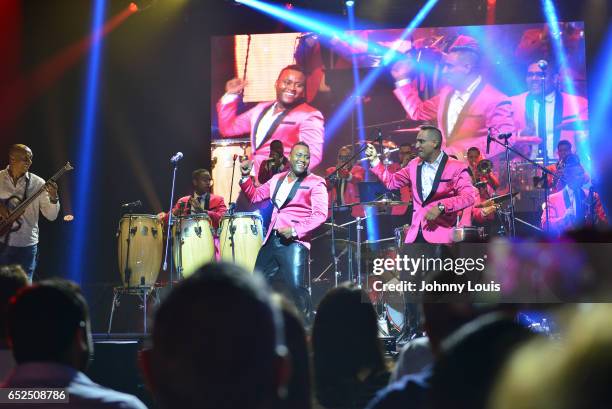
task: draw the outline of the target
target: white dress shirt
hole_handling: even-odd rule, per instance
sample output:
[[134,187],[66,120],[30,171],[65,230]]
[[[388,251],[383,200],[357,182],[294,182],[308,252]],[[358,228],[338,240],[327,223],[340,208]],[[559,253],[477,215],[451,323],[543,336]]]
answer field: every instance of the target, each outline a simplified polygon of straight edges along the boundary
[[478,76],[468,87],[465,91],[455,90],[450,98],[447,115],[447,125],[448,135],[451,135],[454,127],[455,126],[459,116],[465,105],[475,90],[482,81],[482,77]]
[[293,186],[297,182],[297,177],[291,182],[288,181],[288,175],[284,177],[282,182],[276,194],[275,201],[277,207],[280,208],[286,201]]
[[[51,362],[33,362],[18,365],[0,386],[4,388],[66,388],[69,396],[69,402],[57,404],[57,407],[69,409],[74,408],[84,409],[95,408],[147,409],[145,405],[135,396],[113,390],[94,383],[91,379],[81,372],[71,367]],[[40,404],[30,403],[16,404],[7,405],[14,409],[25,409],[48,408],[50,404]]]
[[423,161],[421,172],[421,180],[422,196],[424,201],[428,197],[433,187],[434,180],[444,154],[445,153],[441,152],[437,158],[433,163],[429,163],[425,161]]
[[[546,127],[546,146],[549,159],[555,159],[554,132],[554,123],[555,99],[555,93],[553,92],[545,96]],[[537,135],[539,127],[539,114],[540,102],[539,98],[534,98],[534,116],[533,114],[535,131]],[[538,146],[536,145],[534,149],[532,149],[531,159],[536,159],[538,155]]]
[[[60,209],[59,201],[54,204],[50,202],[50,198],[48,192],[44,191],[28,206],[24,214],[18,219],[22,223],[20,229],[10,234],[7,245],[18,247],[25,247],[37,244],[39,240],[39,229],[38,225],[39,215],[39,211],[46,218],[51,221],[56,219]],[[23,197],[27,179],[29,179],[28,189],[26,199],[31,196],[37,191],[44,186],[45,182],[42,178],[32,173],[28,172],[17,181],[15,186],[7,168],[0,171],[0,200],[5,201],[14,195],[18,200],[12,199],[9,208],[14,208]]]
[[[275,114],[274,113],[277,104],[275,101],[271,108],[266,108],[267,110],[263,117],[261,119],[258,125],[255,136],[255,145],[254,149],[259,148],[265,136],[276,119],[283,111],[281,111]],[[239,96],[236,94],[230,94],[226,93],[221,99],[221,104],[226,104],[234,101]]]

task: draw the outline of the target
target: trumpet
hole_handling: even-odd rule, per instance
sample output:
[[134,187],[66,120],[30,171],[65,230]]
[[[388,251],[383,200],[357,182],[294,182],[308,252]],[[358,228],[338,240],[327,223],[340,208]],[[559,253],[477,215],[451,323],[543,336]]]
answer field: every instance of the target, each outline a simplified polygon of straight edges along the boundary
[[492,163],[490,160],[486,159],[482,159],[482,160],[478,162],[477,167],[478,172],[483,175],[486,175],[491,172],[492,168]]

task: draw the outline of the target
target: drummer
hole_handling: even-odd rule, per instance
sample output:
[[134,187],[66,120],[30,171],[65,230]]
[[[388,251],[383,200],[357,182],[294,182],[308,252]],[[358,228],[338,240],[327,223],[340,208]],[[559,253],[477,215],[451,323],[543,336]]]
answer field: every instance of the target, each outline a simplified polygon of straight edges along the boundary
[[[175,205],[172,212],[175,217],[196,214],[206,214],[210,217],[213,228],[216,230],[219,226],[220,219],[223,217],[227,210],[223,197],[211,193],[211,189],[213,182],[209,170],[205,169],[197,169],[192,172],[192,182],[194,190],[192,194],[180,198]],[[168,219],[167,213],[162,212],[157,215],[159,219],[166,223]]]
[[[352,147],[349,145],[339,148],[336,165],[326,169],[326,176],[328,176],[328,185],[329,203],[335,206],[343,206],[352,204],[360,201],[358,187],[358,183],[364,181],[365,173],[365,168],[353,163],[355,161],[350,159],[353,155]],[[350,214],[354,217],[364,217],[364,209],[360,206],[353,206]],[[349,160],[352,160],[340,170],[335,170]]]

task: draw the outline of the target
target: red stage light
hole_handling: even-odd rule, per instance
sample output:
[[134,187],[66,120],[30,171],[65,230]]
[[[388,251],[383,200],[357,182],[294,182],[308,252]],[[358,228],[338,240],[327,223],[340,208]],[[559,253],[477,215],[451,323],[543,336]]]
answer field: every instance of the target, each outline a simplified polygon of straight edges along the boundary
[[131,2],[129,5],[129,10],[134,13],[138,11],[138,6],[135,2]]
[[288,10],[292,10],[294,6],[292,5],[294,4],[287,2],[289,3],[285,3],[285,8]]

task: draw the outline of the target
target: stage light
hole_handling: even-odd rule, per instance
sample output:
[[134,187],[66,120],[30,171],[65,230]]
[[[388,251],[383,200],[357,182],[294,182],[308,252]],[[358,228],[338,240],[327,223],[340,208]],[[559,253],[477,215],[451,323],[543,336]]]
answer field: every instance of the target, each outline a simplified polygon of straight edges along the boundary
[[292,3],[285,3],[285,8],[288,10],[292,10],[294,6],[293,5]]
[[[576,88],[570,73],[567,55],[563,44],[561,27],[559,22],[556,8],[552,0],[542,0],[542,7],[549,26],[552,41],[552,46],[561,77],[561,82],[566,93],[574,95],[578,95]],[[587,173],[591,171],[591,154],[588,143],[580,143],[576,148],[577,153],[580,157]],[[575,99],[570,99],[571,108],[573,112],[581,112],[578,103]],[[580,127],[579,131],[586,131]]]
[[138,11],[139,9],[138,5],[136,3],[132,2],[129,5],[129,10],[134,13]]
[[366,77],[361,82],[360,87],[356,87],[352,95],[344,101],[340,107],[335,112],[327,123],[326,130],[326,138],[331,139],[340,128],[352,110],[352,99],[356,95],[365,95],[384,71],[386,66],[395,61],[404,54],[397,53],[397,49],[403,40],[409,37],[422,22],[429,13],[438,2],[438,0],[429,0],[412,20],[404,30],[392,48],[387,49],[382,58],[382,64],[370,71]]
[[70,222],[74,220],[74,216],[72,214],[68,214],[64,216],[63,219],[66,222]]
[[346,6],[349,7],[353,7],[355,2],[353,1],[355,0],[347,0],[345,3]]
[[[72,195],[75,199],[75,214],[80,216],[76,220],[71,240],[70,253],[70,263],[69,278],[78,283],[81,282],[84,269],[84,260],[88,259],[85,254],[89,224],[87,223],[93,218],[88,215],[93,210],[90,202],[93,179],[93,167],[95,147],[95,137],[99,76],[102,42],[102,35],[92,45],[89,56],[86,84],[83,107],[82,128],[79,144],[78,166],[76,170],[76,192]],[[104,23],[104,17],[106,6],[106,0],[95,0],[93,4],[93,11],[91,33],[100,33]]]

